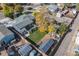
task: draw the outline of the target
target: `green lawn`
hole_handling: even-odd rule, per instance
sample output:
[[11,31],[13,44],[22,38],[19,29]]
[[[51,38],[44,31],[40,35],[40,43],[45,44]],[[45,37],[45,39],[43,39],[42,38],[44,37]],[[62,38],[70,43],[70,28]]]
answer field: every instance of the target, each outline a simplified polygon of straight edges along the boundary
[[37,30],[38,31],[35,31],[29,34],[31,35],[28,37],[36,43],[40,41],[45,35],[46,34],[48,33],[44,32],[42,33]]
[[76,4],[76,8],[79,12],[79,3]]

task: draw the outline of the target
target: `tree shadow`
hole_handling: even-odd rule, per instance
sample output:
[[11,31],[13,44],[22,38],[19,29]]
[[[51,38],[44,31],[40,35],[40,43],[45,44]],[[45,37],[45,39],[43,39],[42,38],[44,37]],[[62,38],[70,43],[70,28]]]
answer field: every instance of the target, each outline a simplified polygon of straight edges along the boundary
[[39,46],[34,42],[34,41],[27,37],[25,39],[37,47]]

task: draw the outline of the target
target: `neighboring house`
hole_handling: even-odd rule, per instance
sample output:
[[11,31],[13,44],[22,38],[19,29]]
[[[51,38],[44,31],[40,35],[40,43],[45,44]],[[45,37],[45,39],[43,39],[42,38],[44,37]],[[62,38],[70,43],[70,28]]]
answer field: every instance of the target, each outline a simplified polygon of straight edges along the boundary
[[24,9],[22,13],[29,14],[30,14],[34,11],[32,6],[23,6]]
[[63,11],[58,11],[56,15],[56,17],[61,17],[66,15],[66,14],[70,11],[66,9]]
[[18,52],[21,56],[28,56],[31,50],[32,50],[32,46],[31,48],[30,44],[25,44],[21,46],[20,45]]
[[50,5],[49,4],[48,9],[51,13],[56,12],[60,9],[58,7],[57,5]]
[[5,25],[0,24],[0,44],[8,44],[15,38],[14,33],[13,33],[4,26]]
[[76,3],[69,3],[71,4],[67,5],[68,8],[76,8]]
[[74,9],[69,9],[69,11],[65,16],[70,18],[74,18],[77,14],[77,10],[73,8]]
[[39,6],[41,6],[41,3],[36,3],[32,5],[33,9],[36,9],[34,10],[38,9]]
[[46,53],[47,53],[50,48],[54,45],[54,40],[53,39],[49,39],[45,41],[39,46],[39,48],[40,50]]
[[70,18],[74,18],[76,16],[77,12],[77,10],[73,8],[74,9],[66,9],[63,11],[58,11],[56,15],[56,17],[61,17],[65,16]]
[[13,20],[14,19],[12,19],[8,17],[5,18],[0,20],[0,23],[5,24],[3,25],[7,26],[9,22]]
[[60,10],[60,11],[64,10],[65,4],[63,3],[57,3],[57,5]]
[[72,19],[67,17],[55,17],[55,20],[59,23],[66,23],[64,24],[69,25],[71,23]]
[[36,25],[34,23],[34,19],[35,19],[31,14],[27,15],[23,14],[25,15],[22,15],[17,18],[11,23],[9,23],[13,25],[11,26],[17,31],[23,35],[25,37],[29,36],[29,32],[35,28],[36,28]]

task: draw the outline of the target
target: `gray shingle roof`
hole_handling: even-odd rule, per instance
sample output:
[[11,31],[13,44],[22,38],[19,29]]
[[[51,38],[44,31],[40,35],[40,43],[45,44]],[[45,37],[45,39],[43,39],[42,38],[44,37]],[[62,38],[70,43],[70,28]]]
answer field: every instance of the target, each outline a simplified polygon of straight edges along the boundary
[[54,43],[53,39],[49,39],[47,40],[40,45],[39,49],[46,53],[49,49]]
[[15,23],[14,22],[13,26],[17,26],[18,28],[22,28],[34,22],[31,20],[34,18],[29,15],[21,15],[21,16],[15,19],[14,21]]
[[23,56],[27,56],[32,49],[32,48],[29,44],[25,44],[19,47],[21,49],[18,50],[19,54]]

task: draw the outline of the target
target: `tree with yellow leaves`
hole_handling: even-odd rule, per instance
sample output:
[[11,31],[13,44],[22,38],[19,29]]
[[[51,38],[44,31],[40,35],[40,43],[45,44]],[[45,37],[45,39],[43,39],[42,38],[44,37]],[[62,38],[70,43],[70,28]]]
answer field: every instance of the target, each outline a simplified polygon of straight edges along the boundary
[[49,17],[52,17],[52,15],[50,15],[46,7],[47,6],[42,6],[39,10],[38,12],[33,11],[35,12],[31,15],[35,16],[36,20],[35,18],[36,22],[36,23],[40,32],[55,32],[55,29],[54,24],[51,24],[54,22],[50,21],[54,19]]
[[42,6],[40,10],[39,8],[39,12],[34,12],[33,15],[34,15],[36,19],[36,23],[40,32],[44,32],[47,31],[48,26],[48,22],[49,21],[45,20],[44,15],[46,12],[46,6],[45,8],[43,7]]
[[23,9],[21,5],[19,4],[16,5],[15,3],[9,4],[5,3],[7,4],[2,4],[3,12],[4,16],[12,18],[14,18],[14,14],[17,12],[22,13]]
[[8,17],[12,17],[13,11],[13,7],[9,6],[5,4],[3,4],[3,14]]
[[16,12],[20,12],[20,14],[23,10],[23,7],[19,4],[17,5],[15,5],[14,10]]
[[50,33],[51,32],[55,32],[56,30],[54,24],[50,24],[48,27],[48,32]]

